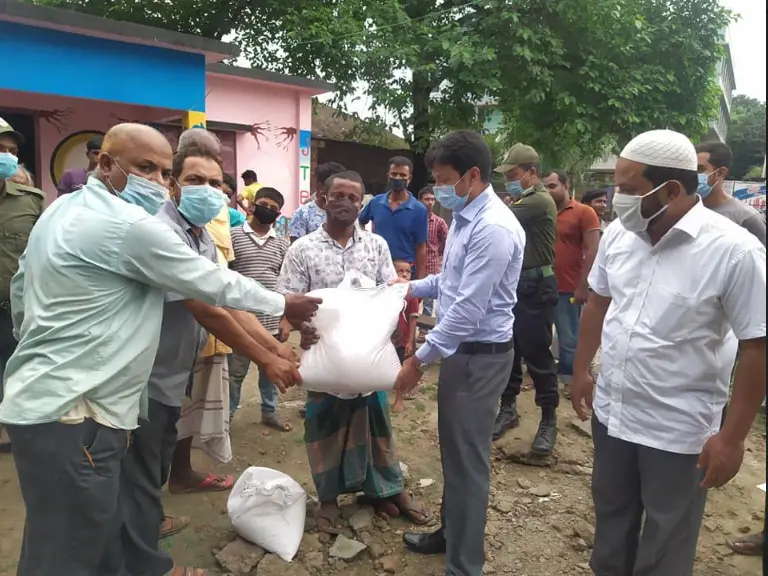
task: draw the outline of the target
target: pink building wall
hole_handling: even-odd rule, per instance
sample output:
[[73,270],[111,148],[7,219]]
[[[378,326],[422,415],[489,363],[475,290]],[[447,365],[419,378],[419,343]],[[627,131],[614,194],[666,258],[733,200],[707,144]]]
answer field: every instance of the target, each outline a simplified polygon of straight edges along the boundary
[[247,169],[255,170],[262,184],[273,187],[282,193],[286,201],[283,213],[289,216],[299,205],[303,187],[300,168],[299,143],[301,131],[311,131],[312,104],[312,93],[298,88],[226,75],[208,73],[207,80],[206,112],[208,123],[220,122],[250,127],[250,132],[238,131],[236,139],[236,158],[239,186],[243,187],[238,175]]
[[[301,88],[226,75],[207,74],[206,116],[210,127],[222,130],[216,123],[230,125],[225,129],[234,131],[236,177],[241,188],[240,174],[248,168],[256,171],[262,184],[278,189],[286,199],[283,214],[290,215],[300,203],[300,198],[308,193],[308,151],[300,157],[299,143],[302,130],[307,140],[311,131],[312,97],[314,93]],[[37,146],[35,174],[37,184],[47,193],[49,202],[54,200],[57,194],[51,171],[52,157],[56,151],[59,167],[64,169],[86,167],[85,142],[96,132],[105,132],[112,126],[121,122],[165,123],[179,118],[179,111],[174,111],[102,102],[0,90],[0,110],[34,114]]]

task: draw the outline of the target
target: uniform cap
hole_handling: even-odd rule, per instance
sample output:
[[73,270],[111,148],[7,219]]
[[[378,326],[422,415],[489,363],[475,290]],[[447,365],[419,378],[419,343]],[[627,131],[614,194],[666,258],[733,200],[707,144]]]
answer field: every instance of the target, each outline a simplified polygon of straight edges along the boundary
[[25,141],[23,135],[13,129],[11,125],[0,116],[0,135],[5,134],[9,134],[14,137],[17,142],[19,146],[23,145]]
[[501,165],[497,167],[494,171],[503,174],[509,172],[518,166],[529,164],[540,164],[540,156],[533,147],[519,143],[508,150]]
[[621,152],[620,157],[649,166],[684,170],[698,172],[698,161],[695,146],[685,135],[671,130],[653,130],[642,134],[633,139]]

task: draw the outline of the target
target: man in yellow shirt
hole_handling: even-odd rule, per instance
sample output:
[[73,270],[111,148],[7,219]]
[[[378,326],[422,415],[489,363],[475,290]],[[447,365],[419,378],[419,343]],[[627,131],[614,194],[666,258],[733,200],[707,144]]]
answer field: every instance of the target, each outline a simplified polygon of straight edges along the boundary
[[[264,186],[258,182],[258,177],[255,171],[249,169],[243,172],[241,176],[245,186],[241,194],[239,194],[237,198],[238,204],[250,214],[255,200],[255,194]],[[247,219],[250,222],[253,216],[249,215]]]

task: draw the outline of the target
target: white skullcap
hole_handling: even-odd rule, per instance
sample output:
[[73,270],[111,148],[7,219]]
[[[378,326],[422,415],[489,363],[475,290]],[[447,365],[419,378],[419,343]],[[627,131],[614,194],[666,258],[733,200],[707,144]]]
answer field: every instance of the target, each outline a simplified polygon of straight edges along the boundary
[[679,169],[697,172],[698,168],[697,152],[692,142],[683,134],[669,130],[653,130],[642,134],[633,139],[619,155],[623,158],[649,166]]

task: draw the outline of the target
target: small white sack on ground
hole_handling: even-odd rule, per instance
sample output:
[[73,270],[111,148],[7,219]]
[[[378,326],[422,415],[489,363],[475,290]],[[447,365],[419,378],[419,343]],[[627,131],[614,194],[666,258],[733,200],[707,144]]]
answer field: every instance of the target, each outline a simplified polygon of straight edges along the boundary
[[374,284],[371,280],[358,274],[348,273],[339,287],[312,291],[308,295],[319,297],[323,300],[312,322],[320,340],[308,350],[302,353],[300,371],[304,388],[310,391],[329,393],[336,395],[356,395],[392,389],[400,369],[400,363],[390,338],[397,327],[399,315],[404,307],[408,284],[399,284],[368,287]]
[[250,467],[244,471],[235,484],[229,496],[227,504],[228,515],[237,534],[244,539],[249,541],[276,555],[286,562],[291,562],[298,551],[303,537],[306,514],[306,494],[301,485],[284,473],[268,468]]

